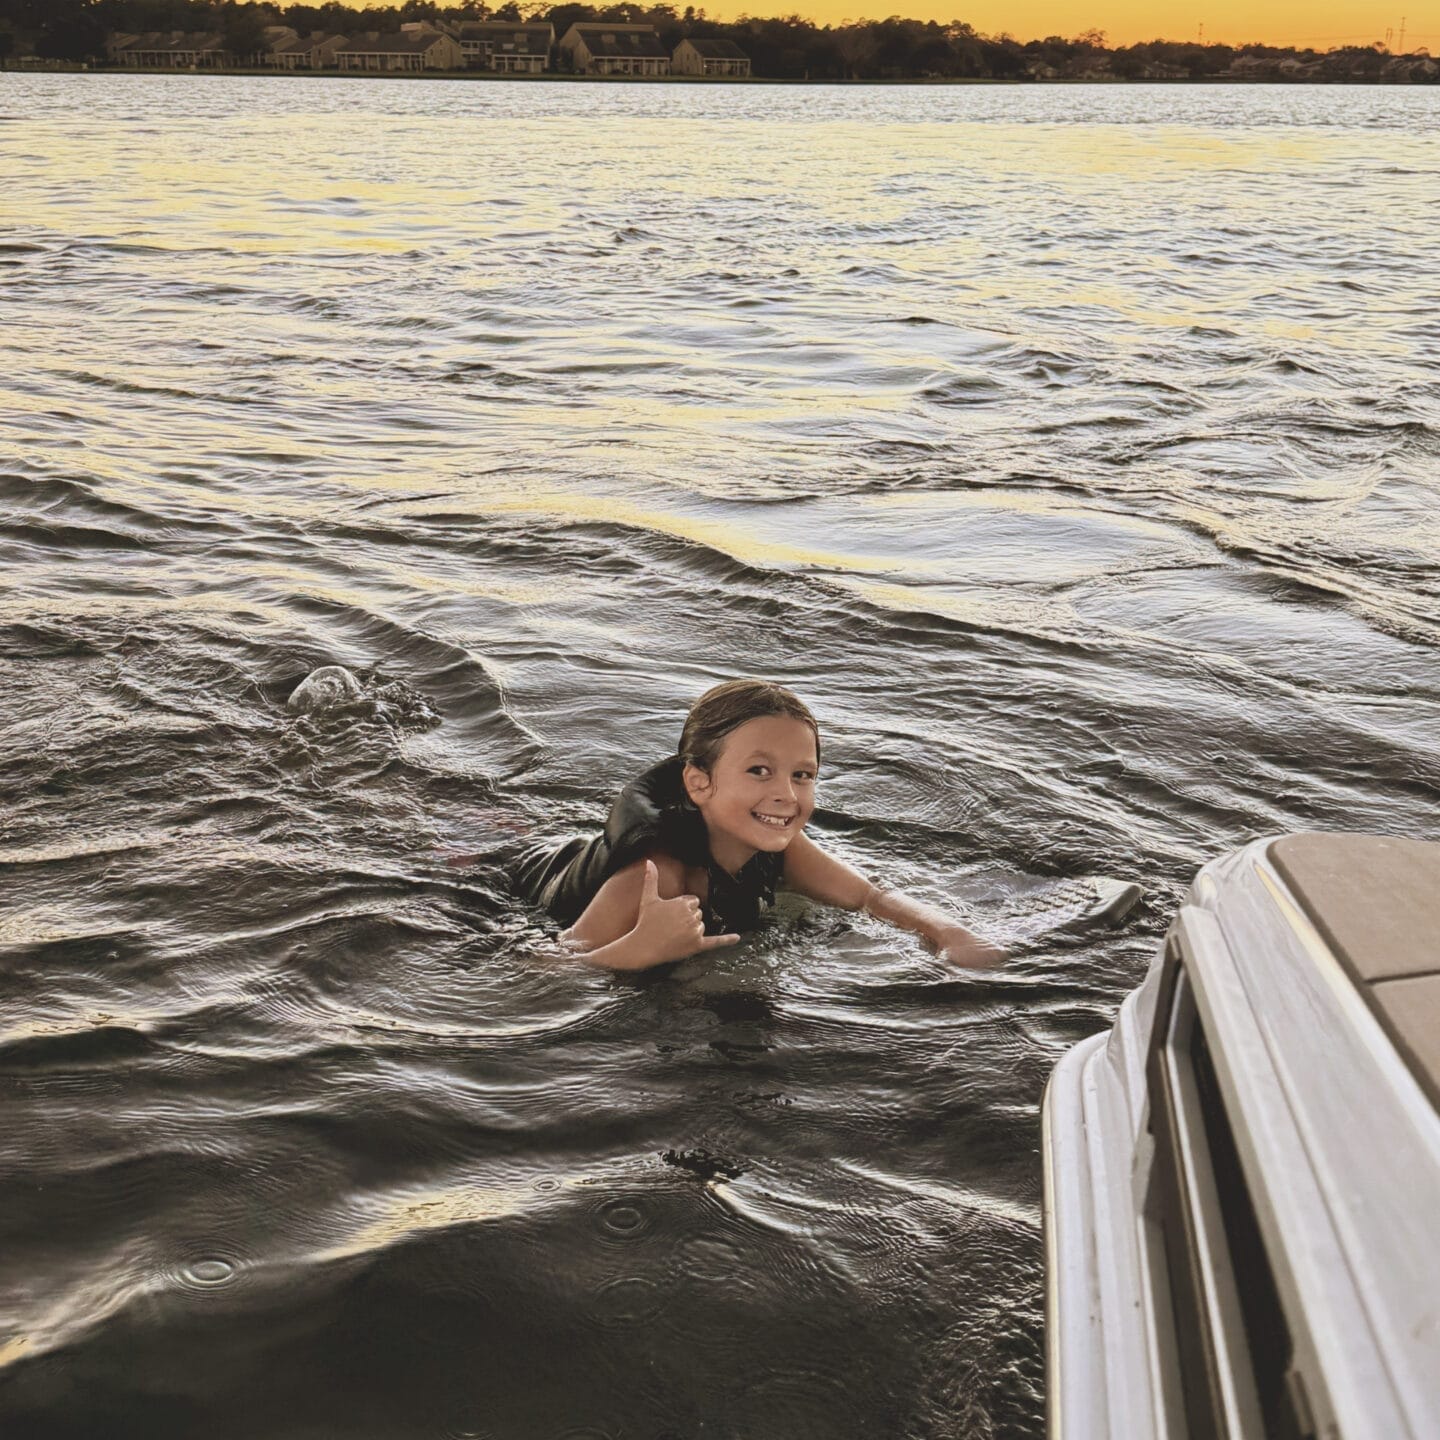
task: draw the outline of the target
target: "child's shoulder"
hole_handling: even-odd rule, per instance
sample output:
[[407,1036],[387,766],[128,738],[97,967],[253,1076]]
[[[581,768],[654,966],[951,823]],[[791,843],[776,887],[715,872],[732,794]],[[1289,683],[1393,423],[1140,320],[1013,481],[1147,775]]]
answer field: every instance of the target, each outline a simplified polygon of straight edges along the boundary
[[683,765],[679,756],[672,756],[650,766],[623,786],[615,803],[616,808],[623,803],[636,807],[659,811],[683,804],[685,795],[682,777]]
[[649,767],[622,788],[611,809],[604,829],[613,855],[626,864],[656,850],[671,855],[688,865],[703,864],[709,847],[700,813],[687,803],[681,775],[683,766],[677,755]]

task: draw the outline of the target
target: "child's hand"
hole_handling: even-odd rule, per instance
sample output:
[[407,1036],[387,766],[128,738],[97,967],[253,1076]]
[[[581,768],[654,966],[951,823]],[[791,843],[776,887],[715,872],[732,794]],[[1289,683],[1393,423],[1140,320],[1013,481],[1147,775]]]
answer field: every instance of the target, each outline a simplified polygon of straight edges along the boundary
[[977,937],[957,924],[946,927],[934,936],[933,942],[936,952],[941,958],[964,968],[992,968],[1002,963],[1006,958],[1006,952],[996,946]]
[[668,899],[661,899],[658,889],[658,871],[653,861],[646,860],[637,918],[630,937],[652,964],[682,959],[695,953],[737,943],[740,937],[736,933],[706,937],[699,899],[687,894]]

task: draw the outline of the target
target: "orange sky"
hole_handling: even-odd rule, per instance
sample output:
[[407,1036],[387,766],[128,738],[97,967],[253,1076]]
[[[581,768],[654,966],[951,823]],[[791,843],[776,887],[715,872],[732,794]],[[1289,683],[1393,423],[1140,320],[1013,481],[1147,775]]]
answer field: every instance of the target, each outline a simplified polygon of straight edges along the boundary
[[[1380,41],[1399,51],[1403,21],[1404,51],[1425,47],[1440,57],[1440,0],[1266,0],[1185,0],[1183,5],[1152,6],[1137,0],[669,0],[678,11],[691,2],[715,19],[730,20],[744,14],[763,16],[799,14],[822,25],[897,15],[923,20],[964,20],[984,35],[1008,32],[1022,41],[1057,34],[1070,37],[1093,28],[1104,31],[1111,46],[1157,39],[1196,40],[1203,22],[1205,41],[1234,44],[1255,42],[1320,50]],[[397,0],[348,0],[359,7]],[[493,9],[503,0],[488,0]]]
[[1383,40],[1391,29],[1391,49],[1398,48],[1401,19],[1405,19],[1405,50],[1424,45],[1440,55],[1440,4],[1435,0],[1384,0],[1376,5],[1349,0],[1273,0],[1259,5],[1250,0],[1187,0],[1184,5],[1153,6],[1134,0],[697,0],[711,16],[728,19],[745,12],[764,15],[798,12],[821,23],[898,14],[924,20],[963,19],[986,35],[1007,31],[1023,40],[1054,34],[1071,36],[1091,28],[1104,30],[1112,46],[1157,38],[1194,39],[1203,21],[1205,39],[1233,44],[1248,41],[1325,48]]
[[[1440,57],[1440,0],[1271,0],[1265,5],[1249,0],[1190,0],[1158,7],[1136,0],[669,0],[680,11],[690,2],[716,20],[732,20],[743,14],[801,14],[817,24],[840,24],[848,20],[876,20],[893,13],[914,20],[965,20],[984,36],[1008,32],[1023,41],[1050,35],[1075,36],[1086,30],[1103,30],[1110,45],[1132,45],[1138,40],[1195,40],[1203,23],[1206,39],[1232,46],[1252,42],[1327,50],[1339,45],[1366,45],[1379,39],[1398,52],[1403,22],[1405,51],[1423,48]],[[370,4],[395,4],[398,0],[347,0],[361,9]],[[487,0],[495,8],[502,0]]]

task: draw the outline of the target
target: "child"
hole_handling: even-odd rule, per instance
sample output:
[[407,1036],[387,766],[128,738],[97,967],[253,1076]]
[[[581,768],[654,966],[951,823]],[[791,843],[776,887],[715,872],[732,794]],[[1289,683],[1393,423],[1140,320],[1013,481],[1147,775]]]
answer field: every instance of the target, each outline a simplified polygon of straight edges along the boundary
[[814,809],[819,756],[818,727],[809,709],[787,688],[756,680],[734,680],[712,688],[693,706],[685,722],[677,755],[647,770],[622,790],[600,835],[588,842],[579,839],[525,862],[519,879],[528,897],[570,926],[562,938],[581,952],[586,963],[614,970],[641,969],[738,942],[740,932],[754,928],[780,885],[825,904],[867,913],[920,935],[944,957],[964,966],[990,966],[1004,957],[946,915],[898,893],[883,891],[815,845],[803,831]]

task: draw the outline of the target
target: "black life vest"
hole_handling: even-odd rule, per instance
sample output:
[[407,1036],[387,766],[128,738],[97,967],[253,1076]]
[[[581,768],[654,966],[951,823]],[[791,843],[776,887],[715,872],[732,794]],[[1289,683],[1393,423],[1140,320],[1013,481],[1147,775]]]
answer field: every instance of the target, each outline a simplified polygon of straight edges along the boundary
[[622,789],[600,834],[588,841],[578,837],[553,850],[546,847],[522,859],[516,878],[523,895],[565,925],[575,922],[611,875],[657,851],[708,873],[708,895],[703,908],[706,934],[739,933],[757,928],[764,909],[772,904],[783,870],[783,853],[758,851],[733,877],[712,860],[704,818],[686,795],[682,780],[683,763],[677,755],[650,768]]

